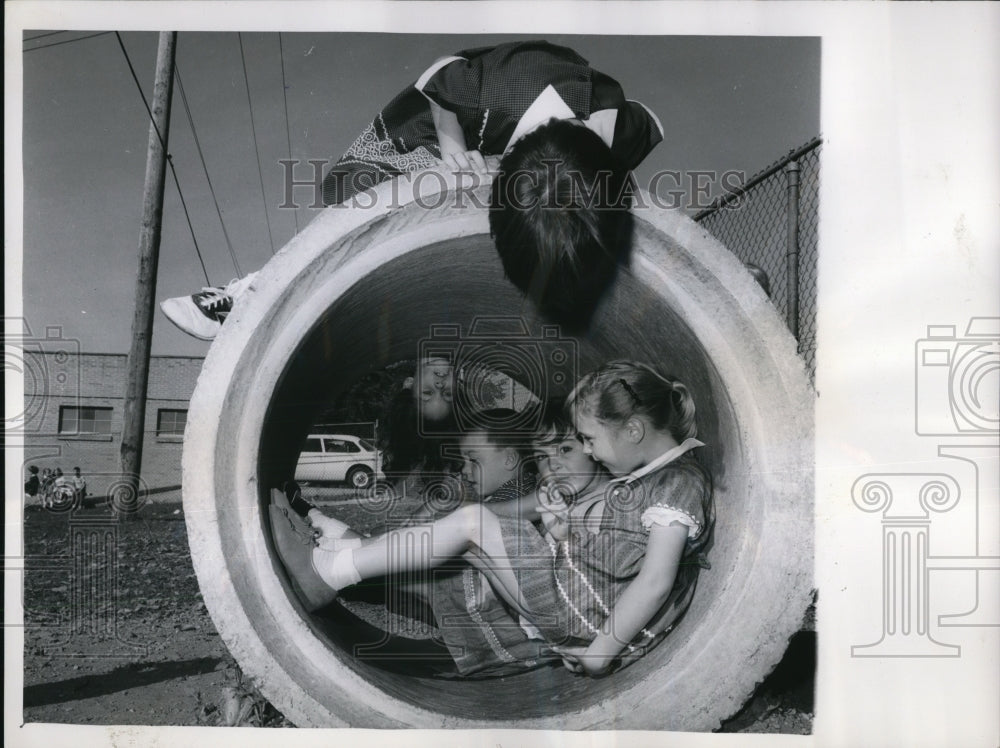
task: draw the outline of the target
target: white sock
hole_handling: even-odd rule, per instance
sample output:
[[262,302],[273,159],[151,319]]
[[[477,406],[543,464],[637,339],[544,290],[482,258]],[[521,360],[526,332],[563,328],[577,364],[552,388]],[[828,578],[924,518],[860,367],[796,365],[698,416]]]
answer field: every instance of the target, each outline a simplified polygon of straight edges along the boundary
[[319,510],[314,508],[309,511],[307,516],[312,526],[319,530],[321,534],[316,540],[317,545],[327,551],[335,551],[346,548],[360,547],[363,540],[359,537],[346,538],[342,536],[352,529],[344,523],[334,518],[328,517]]
[[322,580],[333,589],[338,590],[359,583],[362,578],[354,563],[354,553],[353,548],[345,548],[335,551],[331,551],[320,548],[314,548],[312,554],[312,560],[314,568]]
[[315,539],[316,545],[323,550],[331,552],[336,552],[340,550],[357,548],[362,546],[362,538],[330,538],[322,535]]
[[311,508],[307,514],[307,518],[313,526],[321,531],[324,537],[331,539],[340,539],[351,529],[348,525],[334,518],[327,516],[323,512],[316,508]]

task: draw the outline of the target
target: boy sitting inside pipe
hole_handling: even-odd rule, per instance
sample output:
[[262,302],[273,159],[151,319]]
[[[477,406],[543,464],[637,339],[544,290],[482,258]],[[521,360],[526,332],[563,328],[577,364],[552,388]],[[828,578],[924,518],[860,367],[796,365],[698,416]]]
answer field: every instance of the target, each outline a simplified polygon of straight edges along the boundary
[[[429,572],[394,576],[395,593],[414,594],[428,603],[437,627],[437,638],[448,648],[460,675],[504,675],[559,660],[559,656],[542,641],[536,630],[498,597],[484,574],[468,563],[458,560]],[[461,481],[452,481],[452,501],[440,497],[412,518],[414,522],[449,513],[462,505],[482,503],[498,516],[540,521],[533,441],[524,435],[511,435],[502,425],[517,419],[517,411],[497,407],[472,414],[473,423],[483,425],[470,430],[459,438],[458,449],[461,459]],[[335,537],[344,526],[307,502],[293,486],[288,497],[275,489],[273,495],[272,521],[287,523],[307,543],[314,535],[319,546],[324,547],[324,531]],[[410,604],[407,612],[417,612]],[[312,527],[301,522],[302,516]]]

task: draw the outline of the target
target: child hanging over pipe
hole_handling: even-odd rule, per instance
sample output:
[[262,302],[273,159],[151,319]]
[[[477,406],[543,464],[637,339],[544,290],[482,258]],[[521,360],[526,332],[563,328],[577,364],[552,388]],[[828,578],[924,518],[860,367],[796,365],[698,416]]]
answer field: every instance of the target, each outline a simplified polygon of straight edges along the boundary
[[[662,140],[662,128],[656,117],[640,103],[626,99],[618,82],[593,68],[573,50],[538,40],[466,50],[437,60],[412,85],[393,99],[361,134],[323,180],[323,199],[327,206],[346,202],[362,191],[398,175],[434,168],[487,173],[486,156],[500,156],[499,169],[492,183],[489,214],[490,229],[507,276],[551,321],[578,328],[586,326],[595,305],[629,255],[631,170]],[[213,340],[236,302],[253,282],[253,273],[222,288],[207,288],[190,296],[167,299],[160,304],[165,316],[182,330],[200,339]]]

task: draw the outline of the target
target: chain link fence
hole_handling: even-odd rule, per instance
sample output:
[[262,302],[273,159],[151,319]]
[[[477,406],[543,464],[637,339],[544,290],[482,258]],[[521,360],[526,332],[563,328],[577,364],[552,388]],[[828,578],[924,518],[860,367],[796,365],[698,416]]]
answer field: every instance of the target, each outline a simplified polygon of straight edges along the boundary
[[805,360],[811,378],[815,375],[818,221],[820,152],[822,140],[817,137],[748,180],[742,188],[720,197],[708,208],[695,215],[694,219],[707,229],[743,262],[763,272],[770,297],[798,340],[798,350]]

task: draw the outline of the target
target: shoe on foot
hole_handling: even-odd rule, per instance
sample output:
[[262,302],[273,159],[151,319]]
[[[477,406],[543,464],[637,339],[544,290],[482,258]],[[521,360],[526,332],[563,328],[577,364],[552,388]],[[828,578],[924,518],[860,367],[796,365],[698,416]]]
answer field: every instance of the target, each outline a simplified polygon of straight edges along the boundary
[[309,516],[310,511],[318,508],[302,496],[301,490],[297,482],[293,480],[283,482],[282,490],[287,501],[291,509],[296,512],[299,516],[305,518]]
[[283,492],[274,488],[271,493],[271,506],[277,509],[279,514],[283,517],[283,522],[288,525],[292,533],[304,543],[314,544],[320,531],[312,525],[308,518],[301,515],[294,510]]
[[200,292],[188,296],[169,298],[160,303],[160,308],[168,319],[181,330],[194,337],[204,340],[214,340],[223,323],[231,311],[234,304],[255,278],[256,272],[243,278],[235,279],[224,287],[205,287]]
[[350,528],[347,524],[335,518],[327,516],[316,506],[302,497],[301,491],[296,481],[286,481],[281,492],[276,489],[272,492],[272,500],[275,505],[288,510],[308,522],[312,529],[316,544],[322,549],[334,551],[344,548],[357,547],[361,545],[361,536]]
[[362,537],[346,524],[334,518],[326,516],[318,510],[310,514],[309,519],[313,526],[318,532],[315,542],[320,549],[331,551],[336,551],[347,548],[356,548],[362,546]]
[[294,591],[309,613],[330,604],[337,597],[337,591],[324,582],[314,567],[312,558],[315,545],[311,537],[306,538],[296,531],[296,524],[292,517],[302,521],[296,514],[271,503],[269,510],[273,540],[280,559],[286,570]]

